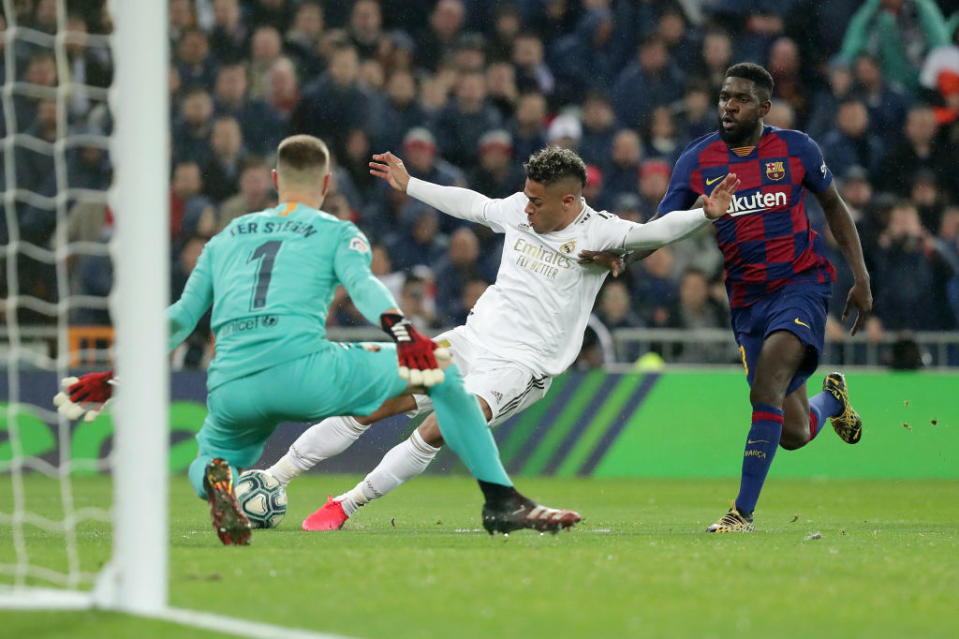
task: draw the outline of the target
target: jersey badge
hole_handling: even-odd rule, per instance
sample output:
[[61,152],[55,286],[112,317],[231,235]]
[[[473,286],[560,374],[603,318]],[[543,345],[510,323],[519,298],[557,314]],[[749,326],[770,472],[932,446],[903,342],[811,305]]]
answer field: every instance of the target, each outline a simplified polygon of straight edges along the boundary
[[348,248],[352,250],[362,254],[366,254],[370,252],[370,249],[368,245],[361,237],[355,236],[350,240]]
[[786,174],[783,161],[776,161],[774,162],[765,162],[765,169],[766,175],[770,180],[777,181],[782,180]]
[[567,255],[572,255],[575,250],[576,240],[572,240],[560,246],[560,252]]

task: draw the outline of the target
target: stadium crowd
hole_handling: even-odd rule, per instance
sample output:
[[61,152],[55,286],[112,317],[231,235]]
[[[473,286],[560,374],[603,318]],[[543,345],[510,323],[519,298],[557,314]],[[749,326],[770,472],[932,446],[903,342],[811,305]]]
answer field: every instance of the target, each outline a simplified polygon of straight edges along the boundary
[[[415,323],[425,328],[458,325],[495,275],[502,247],[491,231],[444,216],[369,176],[370,154],[390,149],[403,157],[412,175],[440,184],[465,186],[498,198],[523,189],[522,163],[530,153],[548,144],[574,148],[588,164],[587,201],[637,222],[651,218],[667,187],[673,163],[688,142],[717,128],[716,97],[726,68],[739,60],[763,64],[775,78],[774,105],[765,123],[807,131],[819,144],[857,223],[873,285],[876,307],[866,332],[875,341],[887,330],[955,330],[959,324],[959,22],[958,0],[581,0],[326,0],[169,0],[170,224],[173,299],[178,296],[206,241],[237,216],[275,205],[270,156],[281,138],[301,131],[324,138],[333,148],[337,164],[325,211],[358,224],[373,241],[373,267]],[[96,191],[110,186],[112,161],[101,138],[113,129],[103,88],[110,86],[113,60],[108,47],[88,43],[85,34],[109,34],[112,23],[102,0],[70,0],[68,16],[57,16],[57,0],[16,0],[16,25],[52,35],[61,21],[68,33],[63,53],[26,32],[4,45],[3,81],[20,83],[0,102],[3,136],[18,134],[12,163],[0,175],[3,191],[17,189],[0,236],[6,246],[14,237],[47,250],[59,241],[103,243],[110,239],[114,213]],[[604,287],[594,314],[605,327],[729,327],[721,256],[710,233],[659,250]],[[59,299],[55,263],[23,248],[15,258],[17,292],[49,303]],[[69,259],[70,292],[104,296],[112,284],[111,262],[103,252]],[[337,298],[330,323],[347,326],[365,323],[346,298]],[[83,324],[110,323],[106,310],[74,309],[70,321]],[[839,257],[814,197],[805,201],[814,226]],[[678,355],[687,361],[723,360],[728,354],[704,346]],[[187,364],[202,363],[209,322],[194,337]],[[65,99],[67,130],[60,130],[55,86],[71,81]],[[27,304],[17,318],[24,323],[50,323],[56,319]],[[843,299],[852,279],[836,258],[835,299]],[[77,136],[58,162],[50,144],[66,135]],[[845,330],[833,316],[826,337],[841,340]],[[58,216],[53,197],[69,188],[66,210]],[[8,260],[2,260],[0,284],[10,296]],[[12,54],[16,77],[7,77],[7,56]]]

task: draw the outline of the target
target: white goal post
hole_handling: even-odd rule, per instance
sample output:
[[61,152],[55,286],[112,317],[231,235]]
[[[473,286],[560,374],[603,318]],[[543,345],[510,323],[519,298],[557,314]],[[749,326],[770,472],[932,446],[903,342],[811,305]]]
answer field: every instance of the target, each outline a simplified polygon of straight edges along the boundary
[[[168,53],[167,2],[114,0],[110,7],[116,27],[111,37],[115,74],[108,98],[116,127],[109,146],[115,170],[115,184],[108,202],[117,215],[110,249],[114,266],[114,285],[109,304],[115,327],[115,367],[124,384],[113,403],[114,445],[110,459],[113,482],[113,547],[111,560],[96,577],[93,590],[79,590],[74,570],[62,580],[64,589],[34,587],[26,581],[30,567],[18,562],[13,586],[0,586],[0,608],[81,608],[98,607],[157,616],[168,608],[168,452],[169,446],[167,332],[164,312],[169,296],[168,112],[167,77]],[[9,26],[4,36],[7,85],[4,89],[5,111],[11,123],[13,86],[17,81],[13,50],[18,39],[53,48],[61,81],[55,89],[44,89],[48,98],[55,92],[57,102],[58,140],[39,149],[55,158],[58,192],[54,203],[58,226],[63,225],[67,200],[64,155],[67,143],[66,101],[73,87],[66,81],[67,1],[57,0],[58,28],[55,37],[18,26],[13,1],[2,1]],[[16,249],[35,252],[56,265],[61,301],[48,313],[57,315],[59,327],[57,373],[65,373],[68,359],[64,333],[71,303],[64,287],[66,249],[63,231],[59,229],[53,256],[19,241],[16,217],[10,213],[18,197],[40,201],[36,194],[17,189],[14,164],[15,143],[34,144],[33,139],[8,126],[5,151],[7,223],[10,230],[7,264],[15,264]],[[8,298],[11,380],[8,413],[11,444],[16,455],[19,446],[17,428],[19,334],[15,306],[33,301],[18,293],[16,266],[7,271],[12,283]],[[11,523],[16,544],[27,519],[20,497],[15,500]],[[71,534],[78,518],[69,512],[64,522],[40,522]],[[61,456],[61,467],[48,472],[69,483],[70,463]],[[15,459],[10,469],[16,495],[23,463]],[[69,427],[61,428],[61,450],[69,436]]]

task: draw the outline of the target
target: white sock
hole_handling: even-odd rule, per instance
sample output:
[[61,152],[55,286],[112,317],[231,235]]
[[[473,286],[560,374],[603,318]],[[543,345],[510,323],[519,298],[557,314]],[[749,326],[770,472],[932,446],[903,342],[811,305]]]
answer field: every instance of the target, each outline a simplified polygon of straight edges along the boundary
[[287,453],[266,471],[284,485],[288,484],[291,480],[323,460],[338,454],[350,446],[369,426],[363,425],[351,416],[337,416],[327,418],[313,425],[300,435],[290,447]]
[[435,457],[440,449],[426,443],[416,429],[410,437],[388,451],[376,468],[351,490],[335,498],[341,505],[347,516],[351,516],[357,509],[373,499],[379,498],[423,472]]

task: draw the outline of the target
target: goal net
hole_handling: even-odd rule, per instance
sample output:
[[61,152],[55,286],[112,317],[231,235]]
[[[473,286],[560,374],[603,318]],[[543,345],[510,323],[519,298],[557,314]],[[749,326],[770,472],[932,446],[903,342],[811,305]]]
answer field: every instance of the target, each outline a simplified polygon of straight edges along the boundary
[[[167,453],[168,449],[166,335],[163,312],[168,296],[167,167],[166,2],[115,2],[101,9],[96,2],[3,0],[2,133],[2,198],[4,213],[0,228],[0,282],[4,371],[0,389],[0,469],[5,485],[0,491],[0,607],[59,608],[101,607],[151,614],[167,608]],[[111,412],[90,423],[70,423],[49,404],[60,378],[111,365],[125,381]]]

